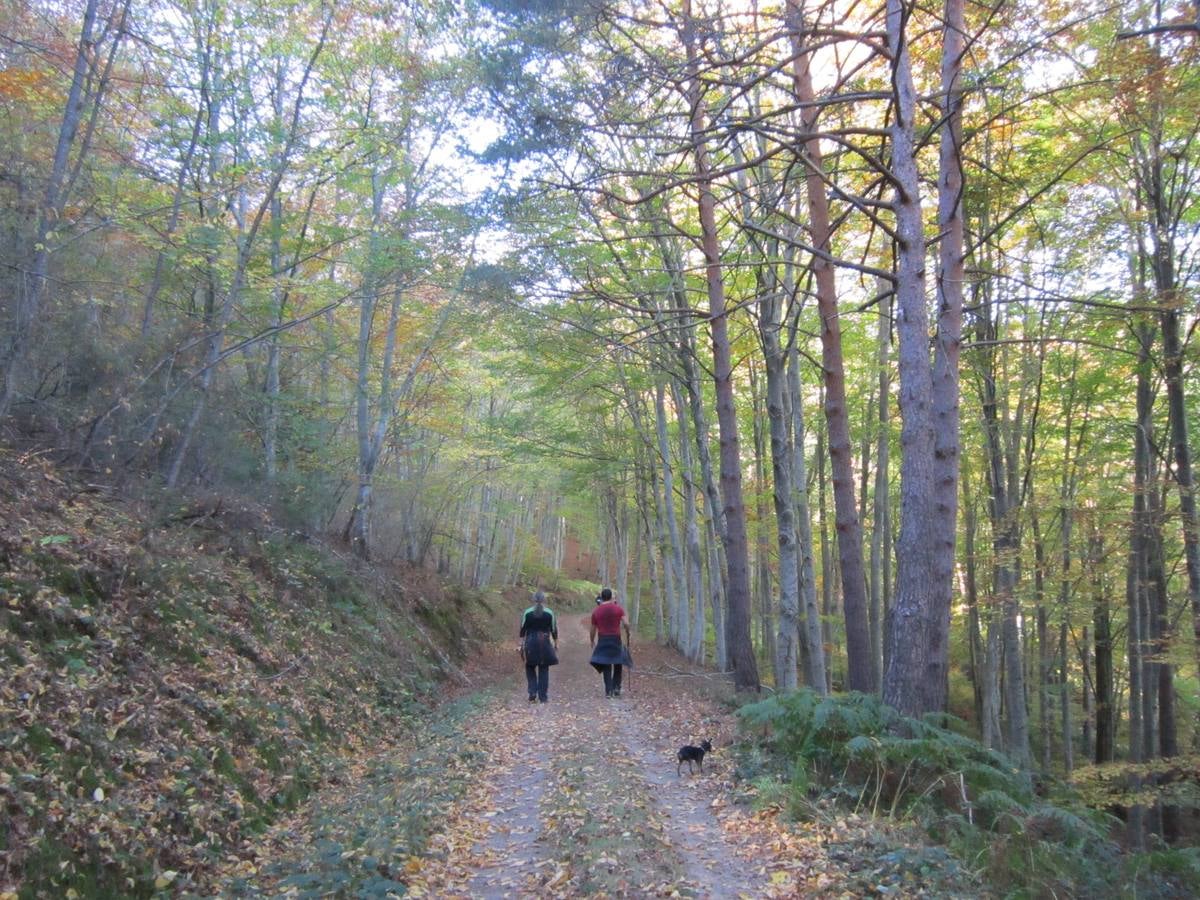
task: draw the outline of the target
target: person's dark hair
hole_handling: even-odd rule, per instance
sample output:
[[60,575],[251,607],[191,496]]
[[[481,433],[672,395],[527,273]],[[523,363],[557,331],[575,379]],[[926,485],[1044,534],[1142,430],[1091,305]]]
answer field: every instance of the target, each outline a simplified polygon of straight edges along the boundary
[[603,588],[600,594],[601,600],[606,601],[611,600],[613,596],[613,591],[609,588]]

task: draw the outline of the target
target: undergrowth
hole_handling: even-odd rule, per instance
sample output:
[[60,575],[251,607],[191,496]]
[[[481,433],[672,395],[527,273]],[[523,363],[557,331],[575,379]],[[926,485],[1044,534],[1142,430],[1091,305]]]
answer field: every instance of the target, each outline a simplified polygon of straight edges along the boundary
[[759,802],[779,805],[796,818],[814,818],[849,810],[918,823],[930,837],[944,844],[1002,897],[1085,897],[1104,896],[1185,897],[1200,894],[1200,855],[1193,849],[1159,849],[1151,853],[1126,853],[1114,839],[1117,822],[1112,816],[1087,806],[1072,787],[1051,780],[1034,785],[1007,757],[964,735],[962,723],[948,716],[908,719],[870,695],[855,693],[824,698],[806,689],[748,705],[738,711],[746,738],[741,754],[741,775],[753,781]]
[[250,861],[235,867],[220,888],[221,896],[260,897],[264,896],[385,898],[405,895],[408,876],[419,857],[429,851],[429,838],[440,817],[460,797],[487,759],[487,743],[471,734],[465,723],[493,697],[487,688],[438,707],[436,713],[425,712],[414,725],[409,752],[380,754],[361,766],[349,765],[318,806],[313,806],[271,839],[269,861],[260,866]]
[[348,761],[373,755],[409,735],[427,694],[453,670],[456,656],[465,651],[480,597],[441,588],[425,574],[365,569],[329,548],[280,532],[261,514],[177,497],[154,510],[76,488],[49,466],[0,455],[0,896],[144,897],[164,890],[204,892],[223,859],[301,804]]

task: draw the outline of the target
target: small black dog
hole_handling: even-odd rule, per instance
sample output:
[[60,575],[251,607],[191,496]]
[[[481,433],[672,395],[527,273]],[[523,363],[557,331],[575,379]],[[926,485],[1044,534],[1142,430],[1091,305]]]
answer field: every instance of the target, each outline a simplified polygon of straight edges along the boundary
[[701,773],[703,769],[703,759],[706,753],[713,750],[712,744],[707,739],[701,741],[699,746],[686,745],[680,748],[677,755],[678,762],[677,769],[677,775],[681,775],[682,762],[687,761],[689,765],[689,773],[693,773],[693,761],[698,763]]

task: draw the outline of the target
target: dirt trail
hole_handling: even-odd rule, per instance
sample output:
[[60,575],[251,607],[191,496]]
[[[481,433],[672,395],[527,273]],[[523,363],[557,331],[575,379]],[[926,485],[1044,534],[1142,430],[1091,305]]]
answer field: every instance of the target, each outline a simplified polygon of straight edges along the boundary
[[[471,852],[484,863],[470,880],[468,894],[477,897],[503,897],[526,892],[647,894],[711,897],[764,896],[766,886],[739,855],[739,846],[726,835],[712,809],[730,762],[722,757],[713,711],[694,701],[666,711],[687,715],[662,717],[660,688],[636,668],[627,674],[622,698],[605,699],[600,677],[588,664],[589,651],[584,617],[570,616],[560,623],[560,665],[552,668],[549,704],[529,704],[518,683],[500,703],[518,736],[519,749],[491,771],[495,813],[481,820],[483,834]],[[712,736],[719,750],[708,757],[704,773],[677,775],[675,756],[678,745]],[[654,657],[657,648],[635,647],[635,660]]]
[[[877,822],[839,813],[800,823],[786,823],[776,807],[754,812],[736,802],[733,753],[734,723],[727,706],[716,701],[725,681],[710,674],[685,672],[687,665],[676,653],[649,643],[633,646],[636,667],[626,675],[622,698],[605,699],[601,678],[588,664],[587,617],[576,613],[560,619],[560,664],[551,669],[549,704],[528,703],[515,637],[477,653],[458,697],[445,699],[407,750],[388,750],[355,762],[345,777],[320,793],[304,813],[277,827],[254,848],[246,848],[226,884],[229,895],[480,898],[637,897],[754,898],[813,896],[980,896],[979,887],[918,844],[905,846]],[[714,743],[701,772],[676,774],[676,748],[705,738]]]

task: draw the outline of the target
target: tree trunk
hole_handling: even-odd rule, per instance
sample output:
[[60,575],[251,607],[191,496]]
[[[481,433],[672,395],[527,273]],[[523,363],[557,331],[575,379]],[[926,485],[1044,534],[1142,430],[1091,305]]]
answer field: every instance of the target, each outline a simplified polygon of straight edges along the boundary
[[[183,430],[166,478],[167,487],[176,486],[196,428],[205,410],[209,391],[223,353],[226,331],[238,304],[247,278],[252,252],[264,218],[278,192],[299,134],[299,124],[305,88],[326,40],[332,16],[330,10],[326,15],[319,38],[307,61],[306,67],[300,80],[284,138],[284,144],[275,158],[270,178],[262,199],[248,227],[243,227],[244,215],[236,216],[239,226],[237,254],[232,277],[219,311],[213,317],[206,311],[206,324],[213,320],[210,334],[205,343],[206,348],[198,388],[199,395]],[[215,285],[210,285],[208,303],[215,303]]]
[[876,445],[876,460],[870,552],[870,619],[872,652],[878,676],[876,690],[882,691],[883,655],[883,624],[886,613],[885,599],[890,573],[884,561],[884,553],[890,517],[889,476],[890,443],[889,439],[890,421],[888,354],[891,319],[890,286],[880,281],[876,286],[880,294],[887,292],[889,298],[880,300],[876,360],[878,368],[878,409]]
[[[1180,337],[1179,309],[1183,301],[1174,285],[1173,262],[1166,260],[1156,267],[1166,269],[1161,276],[1156,275],[1156,282],[1161,279],[1165,287],[1159,290],[1159,301],[1163,308],[1160,317],[1164,349],[1163,367],[1166,383],[1171,449],[1174,462],[1174,476],[1178,489],[1184,547],[1184,557],[1187,580],[1187,597],[1192,613],[1193,635],[1193,651],[1200,669],[1200,515],[1197,511],[1196,490],[1191,458],[1184,381],[1183,346]],[[1193,751],[1200,751],[1200,713],[1193,723]],[[1164,246],[1156,255],[1169,253],[1169,242],[1163,241]]]
[[1096,713],[1093,667],[1091,663],[1092,655],[1091,635],[1089,627],[1085,625],[1082,629],[1082,638],[1079,654],[1081,659],[1084,720],[1082,726],[1082,736],[1083,752],[1094,757]]
[[959,466],[959,427],[960,380],[959,373],[965,270],[965,240],[962,117],[963,102],[962,73],[967,38],[963,0],[944,0],[941,62],[938,197],[938,262],[936,284],[938,315],[932,375],[933,454],[932,515],[927,526],[932,568],[929,584],[930,626],[936,632],[928,637],[931,649],[943,660],[941,667],[943,709],[948,685],[948,645],[955,562]]
[[[801,632],[799,557],[796,538],[792,454],[794,450],[790,440],[785,399],[786,386],[785,355],[779,336],[779,303],[773,294],[762,294],[759,301],[759,329],[765,356],[766,405],[772,472],[772,490],[778,551],[779,613],[774,662],[775,689],[786,692],[797,688],[797,670]],[[811,678],[812,672],[806,672],[806,678]]]
[[758,691],[760,685],[750,631],[750,586],[745,512],[741,480],[741,466],[728,325],[711,171],[706,145],[707,131],[696,38],[690,0],[683,0],[683,38],[688,60],[687,86],[697,181],[701,244],[704,254],[713,355],[715,395],[720,439],[720,483],[726,527],[725,541],[728,570],[728,611],[726,625],[728,649],[738,691]]
[[26,283],[14,299],[14,316],[3,362],[3,378],[0,384],[0,422],[9,415],[16,393],[16,380],[25,363],[31,332],[37,320],[48,274],[50,233],[60,225],[67,199],[66,184],[70,155],[84,112],[84,85],[92,68],[95,42],[93,31],[97,14],[98,0],[87,0],[84,8],[80,36],[76,49],[73,71],[51,165],[38,216],[32,258]]
[[1074,769],[1074,754],[1071,713],[1068,644],[1069,623],[1065,621],[1060,624],[1059,645],[1059,658],[1060,666],[1059,673],[1063,758],[1065,774],[1069,777]]
[[[1093,521],[1091,534],[1088,544],[1089,570],[1092,574],[1095,679],[1094,683],[1095,705],[1095,744],[1094,761],[1097,765],[1114,761],[1116,725],[1114,712],[1115,708],[1113,669],[1113,651],[1110,606],[1103,579],[1104,541],[1100,523]],[[1140,665],[1132,665],[1131,659],[1131,712],[1140,708],[1140,698],[1135,698],[1135,678],[1140,683]],[[1134,743],[1131,739],[1131,751]]]
[[825,429],[818,430],[815,450],[817,470],[816,476],[818,488],[818,513],[820,521],[821,555],[821,605],[820,609],[821,645],[825,660],[827,691],[833,691],[834,651],[834,638],[832,633],[835,575],[833,560],[833,543],[835,538],[831,536],[828,526],[829,520],[826,487],[827,483],[826,474]]
[[698,640],[703,636],[697,634],[692,615],[703,616],[704,604],[703,559],[696,505],[696,486],[694,480],[690,430],[688,426],[687,411],[677,383],[672,379],[672,399],[677,415],[679,446],[680,474],[683,485],[683,502],[685,522],[685,556],[687,567],[687,590],[681,618],[681,649],[690,660],[696,661],[699,654]]
[[977,516],[975,504],[972,499],[970,473],[964,462],[961,481],[963,496],[964,522],[964,563],[965,597],[968,609],[968,643],[975,715],[982,733],[990,730],[984,728],[985,651],[982,635],[978,588],[976,539],[977,531]]
[[[275,330],[268,342],[268,354],[264,389],[266,403],[263,440],[265,480],[273,485],[277,478],[277,441],[279,421],[280,381],[280,336],[278,329],[283,320],[284,310],[283,266],[281,245],[283,228],[282,199],[278,190],[270,203],[270,260],[272,279],[272,326]],[[283,65],[278,61],[273,96],[274,126],[280,134],[283,128]]]
[[1050,684],[1053,660],[1053,649],[1050,641],[1045,596],[1046,551],[1038,514],[1036,498],[1030,498],[1030,524],[1033,535],[1035,560],[1034,577],[1034,597],[1037,639],[1037,679],[1040,757],[1041,771],[1047,773],[1051,770],[1052,736],[1052,722],[1050,706]]
[[[770,661],[774,670],[777,658],[775,613],[772,600],[773,592],[769,537],[767,527],[770,517],[767,506],[766,493],[765,447],[766,437],[763,419],[764,401],[757,366],[751,366],[751,393],[753,405],[753,425],[756,519],[756,564],[759,611],[760,648],[765,658]],[[778,672],[772,671],[776,677],[775,686],[779,689]],[[764,292],[760,284],[759,297]]]
[[823,174],[823,161],[817,131],[817,106],[810,71],[810,53],[804,46],[805,23],[796,0],[788,0],[789,30],[793,55],[792,81],[794,93],[801,106],[801,126],[805,136],[801,142],[801,154],[806,170],[805,183],[812,245],[816,251],[811,262],[819,310],[826,414],[843,596],[847,653],[847,689],[874,692],[877,678],[871,643],[861,525],[855,495],[854,474],[835,271],[832,261],[832,229]]
[[896,220],[896,303],[901,431],[901,519],[897,550],[896,596],[890,618],[888,664],[884,680],[883,700],[905,714],[916,715],[945,710],[947,695],[948,651],[947,637],[949,608],[941,606],[942,586],[935,583],[935,542],[953,538],[935,530],[944,517],[933,515],[935,490],[932,374],[928,350],[929,330],[925,296],[925,244],[919,174],[915,160],[916,94],[912,79],[905,26],[908,8],[899,0],[886,0],[887,44],[892,65],[893,121],[890,128],[893,177],[897,186],[893,202]]
[[675,496],[665,413],[665,388],[661,375],[655,392],[656,434],[663,475],[662,490],[668,541],[664,552],[669,553],[669,571],[667,605],[668,640],[671,645],[681,650],[679,612],[680,606],[686,603],[686,588],[681,540],[675,510]]
[[793,320],[788,352],[787,389],[784,395],[784,408],[787,419],[787,451],[791,461],[792,504],[795,517],[799,580],[798,592],[800,601],[802,654],[807,686],[822,696],[828,692],[828,677],[821,621],[816,589],[813,536],[808,501],[808,483],[802,396],[799,372],[799,355],[794,338],[795,324]]

